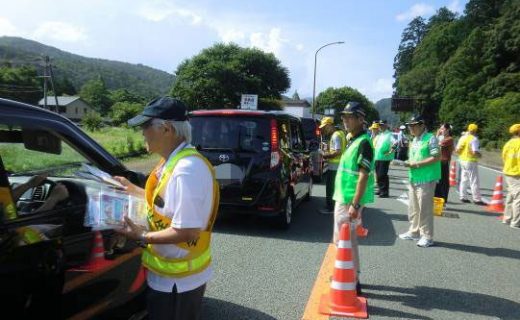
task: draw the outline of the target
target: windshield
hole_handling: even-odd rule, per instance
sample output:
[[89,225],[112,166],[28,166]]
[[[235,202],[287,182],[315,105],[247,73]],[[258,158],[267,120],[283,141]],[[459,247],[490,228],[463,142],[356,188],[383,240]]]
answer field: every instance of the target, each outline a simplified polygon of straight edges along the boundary
[[207,150],[216,149],[230,149],[235,151],[252,152],[268,151],[270,145],[269,124],[269,120],[264,118],[244,117],[194,117],[189,120],[192,127],[192,144],[198,148]]
[[57,154],[45,152],[42,146],[41,151],[29,150],[22,139],[23,133],[26,128],[19,126],[8,126],[0,123],[0,156],[9,175],[29,175],[47,173],[54,177],[71,177],[82,163],[88,163],[89,161],[71,147],[65,141],[55,134],[50,131],[46,134],[51,134],[61,142],[61,152]]

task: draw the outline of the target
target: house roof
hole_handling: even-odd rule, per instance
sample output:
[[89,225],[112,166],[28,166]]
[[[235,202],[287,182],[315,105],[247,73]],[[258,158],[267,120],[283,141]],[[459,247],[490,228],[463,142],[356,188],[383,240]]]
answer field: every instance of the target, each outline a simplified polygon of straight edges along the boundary
[[[59,96],[57,97],[58,101],[58,106],[66,106],[81,98],[78,96]],[[47,105],[56,105],[54,96],[48,96],[47,99]],[[44,105],[44,99],[42,98],[38,103],[38,105]]]
[[298,106],[309,107],[311,106],[309,102],[307,100],[303,100],[285,99],[286,98],[282,99],[282,103],[287,106]]

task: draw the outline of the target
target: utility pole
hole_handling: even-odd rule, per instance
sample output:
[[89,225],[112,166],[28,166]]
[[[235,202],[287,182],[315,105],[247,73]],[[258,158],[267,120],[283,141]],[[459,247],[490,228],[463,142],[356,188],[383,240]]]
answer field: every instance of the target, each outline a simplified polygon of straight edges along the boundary
[[[59,113],[59,109],[57,96],[54,84],[54,78],[49,56],[43,56],[43,63],[44,61],[43,70],[43,76],[40,77],[43,78],[44,103],[44,109],[47,109],[47,93],[48,89],[47,80],[49,77],[51,84],[52,90],[54,94],[55,104],[55,110],[50,109],[52,110],[50,111],[55,111]],[[49,75],[47,74],[49,71]]]

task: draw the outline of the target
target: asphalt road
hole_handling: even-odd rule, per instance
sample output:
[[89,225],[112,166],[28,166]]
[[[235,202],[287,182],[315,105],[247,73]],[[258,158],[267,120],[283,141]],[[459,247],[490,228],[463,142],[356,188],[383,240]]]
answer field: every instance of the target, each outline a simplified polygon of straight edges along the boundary
[[[391,168],[391,199],[379,199],[364,212],[364,221],[369,230],[368,238],[361,241],[361,279],[368,302],[369,319],[520,319],[520,230],[511,229],[495,219],[496,215],[485,212],[484,208],[459,202],[457,193],[452,187],[447,212],[451,217],[435,217],[435,246],[425,249],[417,247],[414,242],[399,240],[396,235],[408,229],[405,190],[406,171],[402,168]],[[253,217],[228,217],[217,222],[213,243],[215,278],[209,283],[204,302],[203,319],[300,319],[302,315],[331,237],[333,216],[321,215],[316,211],[324,204],[324,185],[315,185],[311,201],[298,207],[290,231],[277,230],[266,220]],[[498,172],[480,168],[481,188],[485,198],[490,199]]]

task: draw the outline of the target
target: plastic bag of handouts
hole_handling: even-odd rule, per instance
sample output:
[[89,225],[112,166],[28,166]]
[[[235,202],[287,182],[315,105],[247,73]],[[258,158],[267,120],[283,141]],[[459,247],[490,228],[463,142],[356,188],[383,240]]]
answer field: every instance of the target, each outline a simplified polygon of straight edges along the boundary
[[124,227],[124,217],[128,216],[135,223],[146,228],[148,225],[147,220],[146,205],[144,199],[139,198],[128,194],[126,192],[115,189],[103,187],[102,188],[86,187],[88,200],[87,211],[85,217],[85,226],[92,227],[93,230],[120,229]]

